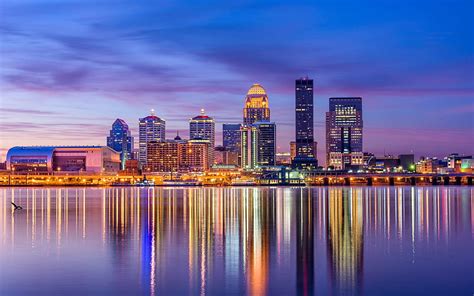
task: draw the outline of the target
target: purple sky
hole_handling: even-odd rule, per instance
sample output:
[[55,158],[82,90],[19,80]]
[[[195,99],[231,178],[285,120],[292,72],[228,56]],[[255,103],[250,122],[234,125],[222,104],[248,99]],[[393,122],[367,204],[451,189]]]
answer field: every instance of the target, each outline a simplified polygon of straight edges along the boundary
[[362,96],[364,109],[364,150],[379,154],[388,153],[395,154],[413,151],[418,155],[442,156],[454,152],[474,154],[474,1],[300,1],[274,2],[270,1],[226,3],[231,1],[179,4],[174,1],[74,1],[2,0],[0,8],[0,160],[9,147],[16,145],[105,144],[105,138],[115,118],[123,118],[137,137],[138,118],[146,116],[152,107],[167,123],[168,137],[173,137],[177,130],[187,136],[188,119],[198,114],[201,107],[217,120],[217,143],[221,143],[221,123],[241,121],[244,97],[251,84],[257,82],[263,85],[268,92],[273,121],[277,123],[279,151],[289,151],[288,143],[294,136],[294,79],[307,75],[315,80],[315,136],[319,144],[319,159],[323,160],[325,142],[324,133],[324,113],[328,108],[328,98],[332,96]]

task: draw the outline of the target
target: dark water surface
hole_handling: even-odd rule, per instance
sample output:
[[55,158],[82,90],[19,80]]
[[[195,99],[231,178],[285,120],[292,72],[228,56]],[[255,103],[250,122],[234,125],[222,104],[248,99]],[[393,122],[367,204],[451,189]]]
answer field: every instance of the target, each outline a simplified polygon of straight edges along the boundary
[[[222,295],[263,294],[280,295],[474,295],[474,190],[470,187],[441,187],[230,188],[0,188],[0,295],[194,295],[201,294]],[[11,200],[24,207],[21,211],[12,211]]]

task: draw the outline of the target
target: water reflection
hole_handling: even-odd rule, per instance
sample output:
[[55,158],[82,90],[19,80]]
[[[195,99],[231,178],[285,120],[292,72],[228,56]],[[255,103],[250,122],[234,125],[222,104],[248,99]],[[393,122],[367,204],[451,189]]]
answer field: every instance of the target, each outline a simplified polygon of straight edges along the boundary
[[[432,269],[433,265],[446,264],[446,270],[467,271],[467,276],[457,278],[459,292],[473,289],[468,277],[473,271],[471,263],[474,232],[474,201],[472,189],[467,187],[392,187],[360,188],[354,187],[322,188],[188,188],[184,189],[150,188],[0,188],[1,253],[0,263],[10,269],[1,269],[0,293],[23,293],[28,289],[7,284],[21,274],[44,284],[30,289],[46,288],[45,282],[54,285],[58,279],[47,275],[48,268],[57,277],[87,273],[90,277],[87,288],[70,279],[61,287],[62,291],[106,293],[181,294],[289,294],[310,295],[317,293],[339,295],[357,295],[382,291],[387,294],[401,293],[397,285],[386,285],[386,281],[410,281],[420,272],[432,272],[434,279],[444,275],[442,266]],[[33,263],[45,268],[46,273],[24,272]],[[438,256],[448,252],[457,259],[452,262],[443,261]],[[11,201],[24,206],[24,211],[12,211]],[[430,283],[438,293],[436,283]]]

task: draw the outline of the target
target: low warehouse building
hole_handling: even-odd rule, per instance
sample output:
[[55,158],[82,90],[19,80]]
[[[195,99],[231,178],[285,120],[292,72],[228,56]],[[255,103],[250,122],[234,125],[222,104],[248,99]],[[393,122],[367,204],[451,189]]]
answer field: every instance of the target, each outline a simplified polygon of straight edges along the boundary
[[18,146],[12,148],[8,151],[6,165],[8,170],[20,172],[70,172],[105,173],[116,173],[120,168],[120,153],[106,146]]

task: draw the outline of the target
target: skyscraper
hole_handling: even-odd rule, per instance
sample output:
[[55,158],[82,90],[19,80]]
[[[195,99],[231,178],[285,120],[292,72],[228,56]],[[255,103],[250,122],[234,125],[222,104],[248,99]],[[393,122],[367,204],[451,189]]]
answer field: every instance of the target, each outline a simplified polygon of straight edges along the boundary
[[296,129],[295,133],[296,137],[296,155],[292,162],[294,167],[308,169],[317,167],[316,152],[314,149],[313,115],[313,80],[307,78],[302,78],[295,81],[295,125]]
[[269,106],[268,97],[264,88],[259,84],[253,84],[247,93],[246,98],[245,105],[243,111],[243,121],[244,125],[252,124],[259,121],[270,121],[270,111]]
[[147,161],[147,143],[151,141],[165,141],[165,121],[160,118],[156,116],[154,111],[152,108],[151,115],[139,119],[139,162],[142,167],[146,165]]
[[241,124],[223,124],[223,147],[228,150],[231,151],[236,152],[240,152],[241,138],[240,130],[241,128]]
[[108,137],[107,138],[107,146],[111,148],[120,153],[121,165],[121,169],[124,169],[126,160],[132,159],[133,155],[133,151],[134,141],[133,137],[132,137],[128,126],[124,120],[120,119],[116,119],[114,123],[112,124],[112,128]]
[[329,112],[326,113],[326,143],[327,165],[340,169],[344,169],[351,165],[359,165],[363,163],[363,135],[362,104],[362,98],[358,97],[344,97],[340,98],[329,98]]
[[274,166],[276,162],[276,123],[264,121],[266,122],[255,122],[254,124],[248,125],[242,128],[242,152],[241,150],[242,167],[246,169],[254,169],[261,166]]
[[200,115],[193,117],[189,122],[189,126],[190,132],[189,137],[191,140],[196,139],[200,139],[209,140],[213,149],[215,145],[215,122],[213,118],[206,115],[204,109],[201,109]]
[[276,141],[276,124],[270,122],[270,117],[269,100],[265,90],[260,84],[253,84],[246,95],[245,104],[243,111],[243,124],[241,128],[241,166],[246,169],[253,169],[259,166],[268,166],[275,165]]
[[204,109],[201,109],[200,115],[193,117],[189,122],[189,128],[190,132],[189,136],[190,140],[205,140],[209,142],[210,146],[208,150],[209,156],[208,158],[210,167],[213,163],[214,156],[213,158],[215,143],[215,122],[213,118],[206,115]]

